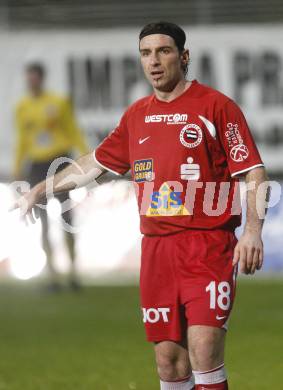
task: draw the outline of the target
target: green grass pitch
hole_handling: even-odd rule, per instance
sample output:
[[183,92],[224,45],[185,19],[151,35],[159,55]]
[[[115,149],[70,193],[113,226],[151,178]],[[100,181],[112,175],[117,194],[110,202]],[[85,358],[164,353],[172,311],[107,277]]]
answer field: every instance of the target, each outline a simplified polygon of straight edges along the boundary
[[[0,286],[1,335],[0,350],[0,390],[158,390],[159,384],[156,373],[152,348],[145,340],[139,307],[138,287],[89,287],[79,294],[63,292],[55,296],[41,294],[35,286]],[[226,364],[229,374],[231,390],[261,390],[282,387],[283,355],[283,280],[248,281],[240,280],[238,287],[238,294],[230,324],[227,340]]]

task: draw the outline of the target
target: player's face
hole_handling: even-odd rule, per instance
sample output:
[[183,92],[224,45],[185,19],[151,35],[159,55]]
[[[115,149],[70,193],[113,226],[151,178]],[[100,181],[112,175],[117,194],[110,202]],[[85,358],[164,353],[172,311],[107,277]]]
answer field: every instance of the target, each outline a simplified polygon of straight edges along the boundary
[[37,72],[32,70],[31,71],[27,71],[26,76],[27,85],[28,89],[32,92],[37,92],[41,90],[43,86],[43,79],[41,75]]
[[182,67],[183,56],[179,51],[173,39],[169,36],[162,34],[152,34],[141,39],[140,44],[140,49],[141,61],[143,68],[146,77],[154,88],[161,91],[171,91],[179,81],[184,78]]

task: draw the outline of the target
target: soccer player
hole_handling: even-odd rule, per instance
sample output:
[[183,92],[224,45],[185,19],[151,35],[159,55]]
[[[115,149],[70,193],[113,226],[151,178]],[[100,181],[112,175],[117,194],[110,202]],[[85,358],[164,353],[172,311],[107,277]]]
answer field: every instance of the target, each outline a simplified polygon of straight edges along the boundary
[[[50,185],[55,193],[69,190],[88,183],[109,171],[122,175],[131,169],[138,202],[143,236],[140,283],[142,312],[148,340],[154,343],[158,373],[162,390],[220,390],[229,389],[224,366],[224,346],[228,320],[235,296],[235,284],[238,263],[243,274],[252,274],[263,265],[263,246],[261,238],[263,219],[262,211],[266,205],[264,196],[257,196],[258,188],[267,181],[264,167],[244,117],[238,106],[229,98],[217,91],[196,81],[186,81],[189,53],[185,46],[185,32],[177,25],[165,21],[144,26],[139,37],[139,50],[144,73],[153,88],[153,94],[137,101],[126,110],[118,126],[98,147],[94,153],[82,157],[47,182],[40,183],[18,201],[17,206],[29,210],[46,195],[46,184]],[[247,217],[244,232],[237,243],[234,233],[235,228],[240,225],[238,181],[241,175],[250,187],[247,197]]]
[[[40,63],[30,63],[25,70],[26,82],[28,91],[28,95],[22,98],[17,105],[16,110],[17,139],[14,166],[14,178],[19,179],[24,178],[33,186],[45,179],[50,165],[52,161],[59,157],[68,157],[70,153],[73,149],[77,149],[81,154],[87,153],[88,149],[81,132],[78,128],[71,107],[70,102],[66,98],[45,90],[44,84],[46,72],[44,66]],[[60,289],[54,264],[53,254],[48,235],[48,219],[45,206],[44,208],[39,208],[39,212],[42,224],[42,235],[43,247],[47,256],[47,263],[51,279],[48,289],[51,291],[56,291]],[[70,283],[70,287],[77,290],[79,286],[76,276],[75,267],[74,238],[72,234],[66,231],[64,233],[71,261]],[[66,211],[62,215],[66,223],[71,223],[71,211]],[[67,193],[56,197],[62,202],[69,198]],[[59,166],[60,169],[69,164],[64,163]]]

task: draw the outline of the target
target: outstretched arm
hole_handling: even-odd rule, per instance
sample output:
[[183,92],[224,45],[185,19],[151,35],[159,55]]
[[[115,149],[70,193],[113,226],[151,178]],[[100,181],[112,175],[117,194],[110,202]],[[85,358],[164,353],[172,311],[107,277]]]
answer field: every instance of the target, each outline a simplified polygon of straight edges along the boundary
[[261,236],[269,195],[269,188],[268,179],[264,167],[259,167],[248,172],[245,177],[246,185],[248,186],[247,197],[247,203],[246,222],[243,233],[238,242],[235,248],[234,253],[233,265],[239,263],[241,272],[247,274],[254,274],[254,272],[262,267],[263,261],[263,245]]
[[81,157],[77,160],[73,162],[64,169],[56,174],[39,183],[28,192],[19,198],[13,208],[20,208],[23,214],[27,214],[31,212],[32,208],[44,198],[56,194],[63,192],[67,192],[86,185],[90,183],[104,174],[107,171],[99,165],[94,158],[94,151]]

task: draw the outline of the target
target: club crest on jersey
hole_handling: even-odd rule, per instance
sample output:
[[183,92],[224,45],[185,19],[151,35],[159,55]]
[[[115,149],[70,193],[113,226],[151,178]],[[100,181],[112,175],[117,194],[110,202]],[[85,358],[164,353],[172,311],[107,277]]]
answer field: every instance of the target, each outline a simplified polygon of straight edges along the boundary
[[181,192],[173,191],[165,181],[160,187],[159,191],[154,191],[152,194],[150,207],[148,209],[146,215],[147,217],[166,216],[180,216],[189,215],[188,211],[182,203]]
[[194,148],[198,146],[201,142],[203,137],[201,128],[198,125],[194,124],[187,124],[187,125],[183,127],[180,133],[180,140],[183,145],[188,148]]
[[153,159],[143,159],[141,160],[135,160],[134,163],[134,181],[137,182],[142,182],[149,181],[153,180]]

